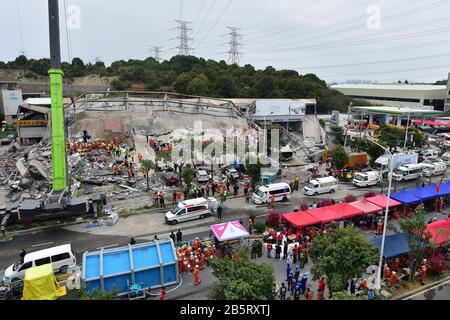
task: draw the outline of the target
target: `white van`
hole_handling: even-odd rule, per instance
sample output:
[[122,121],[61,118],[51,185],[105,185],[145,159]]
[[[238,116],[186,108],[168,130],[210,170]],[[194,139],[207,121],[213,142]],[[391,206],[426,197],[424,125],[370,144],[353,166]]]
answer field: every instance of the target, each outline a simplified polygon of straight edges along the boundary
[[429,158],[430,157],[437,157],[439,154],[439,150],[433,149],[426,149],[420,152],[420,154],[422,154],[425,159]]
[[422,162],[421,164],[424,176],[429,177],[434,176],[441,175],[445,172],[447,168],[447,164],[439,159],[433,157],[429,157],[429,158]]
[[380,182],[381,178],[381,176],[380,172],[376,171],[369,171],[362,173],[358,173],[354,176],[353,180],[353,184],[359,187],[363,187],[376,185]]
[[419,178],[417,177],[421,177],[423,173],[421,164],[411,164],[407,165],[401,166],[396,169],[393,174],[393,179],[400,182],[400,181],[413,180]]
[[210,216],[217,211],[218,202],[215,198],[211,197],[207,198],[200,198],[192,199],[181,201],[178,204],[165,214],[165,222],[174,225],[180,222],[196,219],[202,219],[206,217]]
[[445,153],[440,157],[443,162],[444,162],[448,165],[450,165],[450,152],[447,152]]
[[333,193],[337,190],[338,186],[338,183],[335,177],[329,176],[330,177],[319,178],[314,180],[310,180],[306,186],[304,188],[304,194],[307,195],[313,195],[317,196],[318,194],[325,193]]
[[286,201],[291,198],[291,189],[288,183],[276,183],[275,184],[271,184],[258,187],[258,189],[253,193],[252,198],[253,203],[258,204],[270,203],[272,200],[272,196],[275,196],[275,202],[282,201]]
[[19,261],[8,267],[4,273],[3,280],[7,283],[11,283],[20,280],[24,280],[25,272],[29,268],[51,263],[55,273],[61,272],[65,273],[74,270],[76,267],[76,258],[72,251],[70,243],[29,253],[26,254],[24,258],[24,262]]

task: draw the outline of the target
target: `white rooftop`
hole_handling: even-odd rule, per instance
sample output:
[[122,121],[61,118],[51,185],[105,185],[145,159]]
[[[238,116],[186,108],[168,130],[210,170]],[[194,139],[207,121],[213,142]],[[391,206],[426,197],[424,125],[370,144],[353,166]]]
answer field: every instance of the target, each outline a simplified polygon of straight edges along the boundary
[[340,84],[338,85],[332,85],[331,88],[334,89],[368,89],[391,90],[401,90],[422,91],[446,90],[446,85],[427,85],[405,84]]

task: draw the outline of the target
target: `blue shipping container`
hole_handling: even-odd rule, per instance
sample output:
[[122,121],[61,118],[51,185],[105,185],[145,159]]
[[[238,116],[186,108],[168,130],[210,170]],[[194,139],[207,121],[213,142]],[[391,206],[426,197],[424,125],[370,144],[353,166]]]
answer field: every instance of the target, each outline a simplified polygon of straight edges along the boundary
[[119,291],[119,295],[127,294],[128,290],[128,284],[139,283],[144,289],[153,289],[173,285],[179,283],[176,253],[174,245],[171,239],[155,241],[146,243],[111,249],[103,249],[93,252],[85,252],[83,255],[83,271],[82,278],[88,292],[91,292],[95,289],[102,291],[110,291],[115,288]]

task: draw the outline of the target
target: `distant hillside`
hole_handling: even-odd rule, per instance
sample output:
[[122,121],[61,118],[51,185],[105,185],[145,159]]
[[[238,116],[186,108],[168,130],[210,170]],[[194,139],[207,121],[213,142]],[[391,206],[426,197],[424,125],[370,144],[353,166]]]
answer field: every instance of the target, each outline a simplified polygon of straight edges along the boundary
[[[331,90],[324,81],[313,74],[300,75],[296,70],[277,70],[270,66],[262,70],[256,70],[253,66],[248,64],[244,66],[229,65],[223,60],[219,62],[191,56],[174,56],[169,60],[158,62],[152,58],[141,60],[116,61],[107,67],[102,61],[86,64],[79,58],[74,58],[71,63],[63,62],[62,67],[66,79],[75,84],[96,85],[110,83],[113,89],[124,90],[129,88],[153,91],[169,91],[193,95],[230,98],[316,98],[318,102],[318,113],[328,113],[332,110],[346,111],[351,100],[335,90]],[[0,61],[0,72],[14,72],[16,77],[27,82],[38,81],[42,82],[47,80],[47,73],[50,66],[49,59],[28,59],[24,56],[20,56],[13,61],[5,63]]]

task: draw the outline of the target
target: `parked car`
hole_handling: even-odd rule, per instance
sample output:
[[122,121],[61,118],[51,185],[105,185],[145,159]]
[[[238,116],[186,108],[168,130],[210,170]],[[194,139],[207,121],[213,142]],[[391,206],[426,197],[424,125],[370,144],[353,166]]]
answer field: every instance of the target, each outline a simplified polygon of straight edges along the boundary
[[369,172],[362,173],[358,173],[354,176],[353,180],[353,184],[359,187],[364,187],[376,185],[381,181],[381,176],[380,172],[376,171],[367,171]]
[[208,182],[210,178],[206,170],[198,170],[196,174],[196,178],[199,183],[206,182]]

